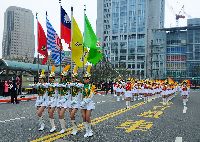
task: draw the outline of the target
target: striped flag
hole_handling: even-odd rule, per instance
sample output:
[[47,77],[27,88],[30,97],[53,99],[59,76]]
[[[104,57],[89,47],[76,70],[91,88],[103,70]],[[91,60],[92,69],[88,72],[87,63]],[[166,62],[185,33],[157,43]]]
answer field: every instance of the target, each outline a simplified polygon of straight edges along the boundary
[[60,63],[60,51],[61,53],[61,59],[62,61],[65,57],[64,50],[62,49],[61,40],[54,29],[47,17],[46,15],[46,19],[47,33],[47,47],[49,51],[50,49],[52,58],[54,61],[55,65],[59,65]]

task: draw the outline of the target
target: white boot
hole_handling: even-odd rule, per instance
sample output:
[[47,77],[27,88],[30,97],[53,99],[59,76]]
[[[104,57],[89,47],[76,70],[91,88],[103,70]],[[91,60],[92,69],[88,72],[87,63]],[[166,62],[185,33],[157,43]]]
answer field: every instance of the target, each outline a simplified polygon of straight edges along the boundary
[[185,99],[183,99],[183,105],[186,106],[186,104],[187,100]]
[[129,100],[128,102],[128,108],[130,108],[131,107],[130,102]]
[[186,113],[187,109],[186,105],[185,107],[184,105],[183,113]]
[[66,128],[65,124],[65,120],[63,119],[59,119],[61,126],[61,131],[60,132],[61,134],[65,132]]
[[85,133],[84,137],[88,137],[88,122],[84,122],[84,124],[86,131],[86,135]]
[[74,135],[76,135],[78,131],[78,129],[76,125],[75,120],[71,120],[72,125],[73,129],[71,134]]
[[88,137],[89,137],[93,136],[93,132],[91,128],[91,123],[88,123]]
[[120,96],[117,96],[117,101],[120,101]]
[[39,131],[43,131],[45,126],[44,121],[42,117],[39,117],[39,121],[40,125]]
[[56,129],[54,121],[55,120],[50,118],[50,123],[52,127],[52,130],[51,128],[50,133],[54,132]]

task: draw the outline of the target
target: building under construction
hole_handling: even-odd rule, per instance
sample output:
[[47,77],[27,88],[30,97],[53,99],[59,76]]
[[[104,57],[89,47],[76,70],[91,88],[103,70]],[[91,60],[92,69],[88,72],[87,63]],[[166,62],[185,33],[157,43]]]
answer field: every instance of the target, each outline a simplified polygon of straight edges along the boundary
[[149,62],[151,62],[149,69],[149,76],[152,78],[164,78],[169,76],[174,78],[176,80],[190,79],[194,83],[200,83],[200,18],[197,18],[193,19],[188,19],[187,24],[187,26],[183,27],[178,27],[159,29],[154,30],[154,37],[150,46],[151,51],[149,55],[151,57]]

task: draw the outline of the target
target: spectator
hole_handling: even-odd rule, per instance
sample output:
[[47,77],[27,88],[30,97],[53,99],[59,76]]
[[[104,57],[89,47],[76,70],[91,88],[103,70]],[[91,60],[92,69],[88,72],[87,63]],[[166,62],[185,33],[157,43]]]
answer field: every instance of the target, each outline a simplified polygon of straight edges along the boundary
[[109,86],[111,90],[111,94],[113,94],[113,82],[111,80],[109,83]]
[[4,96],[4,84],[2,80],[0,82],[0,96]]
[[6,97],[9,96],[9,85],[7,81],[5,81],[4,86],[4,94],[3,92],[4,95],[2,96]]
[[17,97],[17,87],[16,80],[12,80],[10,84],[10,89],[11,99],[11,103],[15,104],[14,103],[14,101],[17,105],[18,104]]
[[20,95],[21,94],[21,90],[20,92],[21,88],[20,90],[21,86],[21,81],[19,76],[17,76],[16,79],[16,89],[17,95]]
[[17,95],[21,95],[21,80],[19,76],[17,76],[16,79],[17,91]]

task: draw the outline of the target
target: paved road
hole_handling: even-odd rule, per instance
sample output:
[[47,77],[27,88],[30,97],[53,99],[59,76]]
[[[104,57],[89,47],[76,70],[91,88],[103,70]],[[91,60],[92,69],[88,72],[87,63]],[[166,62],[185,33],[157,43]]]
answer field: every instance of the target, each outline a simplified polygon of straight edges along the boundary
[[[29,141],[38,142],[46,141],[65,142],[174,142],[177,137],[182,138],[183,142],[200,142],[200,110],[199,112],[200,104],[200,92],[195,91],[191,91],[191,95],[188,102],[188,109],[186,114],[183,114],[183,104],[180,96],[176,96],[168,106],[164,106],[160,103],[162,99],[157,99],[148,103],[144,103],[141,101],[136,101],[131,103],[131,109],[125,109],[125,101],[116,102],[116,98],[111,95],[105,96],[95,95],[96,109],[92,113],[94,136],[90,138],[83,138],[84,132],[80,115],[81,116],[80,112],[78,112],[77,119],[80,131],[76,136],[71,136],[70,133],[71,132],[68,113],[66,113],[66,119],[69,129],[63,134],[57,133],[49,134],[50,126],[47,113],[46,111],[44,118],[46,122],[46,127],[45,131],[41,132],[38,131],[38,122],[35,114],[34,101],[22,102],[19,104],[0,104],[0,141],[5,142],[25,142]],[[58,131],[60,130],[60,126],[58,122],[56,123]],[[58,120],[57,113],[54,120]]]

